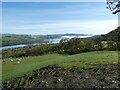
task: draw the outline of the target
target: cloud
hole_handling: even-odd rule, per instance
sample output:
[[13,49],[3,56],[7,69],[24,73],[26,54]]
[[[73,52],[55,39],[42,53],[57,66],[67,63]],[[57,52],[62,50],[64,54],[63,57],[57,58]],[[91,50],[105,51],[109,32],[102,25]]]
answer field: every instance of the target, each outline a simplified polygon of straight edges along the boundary
[[10,30],[14,30],[12,31],[8,31],[11,32],[22,33],[26,33],[31,34],[29,33],[36,34],[46,34],[61,33],[77,33],[92,34],[105,34],[112,30],[115,30],[113,29],[117,28],[118,24],[118,21],[116,20],[108,20],[104,21],[62,21],[47,23],[48,24],[42,23],[44,24],[38,23],[32,25],[31,23],[30,25],[28,24],[21,26],[15,26],[17,27],[13,26],[12,28],[12,25]]
[[33,3],[29,3],[27,6],[24,4],[23,3],[16,5],[16,3],[13,3],[13,6],[9,5],[10,4],[5,4],[5,6],[3,10],[3,28],[4,32],[15,33],[24,33],[31,34],[29,33],[36,34],[42,34],[61,33],[81,33],[96,34],[100,34],[109,32],[111,30],[115,29],[117,26],[117,20],[116,16],[114,17],[109,11],[108,13],[105,7],[104,8],[104,3],[88,3],[84,4],[80,3],[62,3],[57,5],[53,5],[57,3],[49,3],[44,5],[42,4],[36,4],[30,5]]

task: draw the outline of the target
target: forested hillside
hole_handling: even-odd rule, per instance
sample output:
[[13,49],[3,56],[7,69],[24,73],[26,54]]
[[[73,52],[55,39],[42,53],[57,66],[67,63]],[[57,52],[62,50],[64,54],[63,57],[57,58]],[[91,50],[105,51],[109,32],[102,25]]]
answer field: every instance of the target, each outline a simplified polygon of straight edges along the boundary
[[60,38],[60,36],[58,35],[23,35],[9,34],[3,34],[2,39],[2,46],[8,46],[22,44],[26,44],[39,43],[44,43],[48,41],[44,41],[48,39]]

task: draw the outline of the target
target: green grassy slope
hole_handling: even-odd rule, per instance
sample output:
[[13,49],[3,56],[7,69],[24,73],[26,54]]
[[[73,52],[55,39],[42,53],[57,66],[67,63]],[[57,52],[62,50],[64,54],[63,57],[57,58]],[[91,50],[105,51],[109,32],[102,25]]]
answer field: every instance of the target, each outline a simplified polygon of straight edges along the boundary
[[101,51],[97,52],[93,52],[83,53],[75,55],[68,56],[68,55],[51,54],[50,55],[40,56],[29,57],[27,58],[21,59],[21,63],[19,64],[17,63],[17,59],[12,59],[15,61],[11,62],[3,62],[3,81],[10,80],[16,77],[19,77],[24,75],[25,74],[29,73],[34,70],[41,68],[42,68],[48,65],[57,64],[65,68],[69,68],[74,66],[82,68],[82,67],[86,68],[94,66],[98,64],[117,64],[118,62],[118,52],[112,51]]

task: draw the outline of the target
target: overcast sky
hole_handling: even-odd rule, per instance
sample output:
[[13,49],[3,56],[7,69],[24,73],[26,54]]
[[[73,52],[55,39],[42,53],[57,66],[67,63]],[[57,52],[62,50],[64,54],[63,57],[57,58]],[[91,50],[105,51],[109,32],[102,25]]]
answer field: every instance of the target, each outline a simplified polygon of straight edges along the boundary
[[16,2],[4,2],[2,5],[2,9],[3,22],[2,20],[3,26],[3,33],[25,34],[50,34],[69,33],[89,34],[105,34],[114,29],[117,28],[118,24],[118,16],[116,15],[111,14],[111,12],[110,11],[106,9],[106,3],[104,2],[70,2],[72,3],[64,2],[40,2]]

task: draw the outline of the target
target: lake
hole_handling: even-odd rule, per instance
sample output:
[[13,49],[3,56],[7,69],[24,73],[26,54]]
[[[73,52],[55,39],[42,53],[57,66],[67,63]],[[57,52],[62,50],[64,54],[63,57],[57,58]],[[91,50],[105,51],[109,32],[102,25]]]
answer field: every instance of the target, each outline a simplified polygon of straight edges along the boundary
[[53,44],[58,43],[60,43],[58,42],[62,39],[58,38],[59,39],[54,39],[44,40],[49,42],[45,43],[38,43],[28,44],[24,44],[16,45],[8,46],[0,47],[0,51],[1,50],[13,48],[17,48],[24,47],[30,45],[37,45],[46,44],[50,44],[55,43]]
[[[76,37],[76,36],[63,36],[60,38],[52,39],[44,40],[48,42],[46,43],[38,43],[28,44],[24,44],[16,45],[8,46],[0,47],[0,51],[1,50],[12,48],[17,48],[24,47],[30,45],[34,45],[47,44],[52,44],[59,43],[61,39],[65,38],[69,38],[70,39]],[[92,37],[90,36],[77,36],[78,39],[79,38],[83,38]]]

